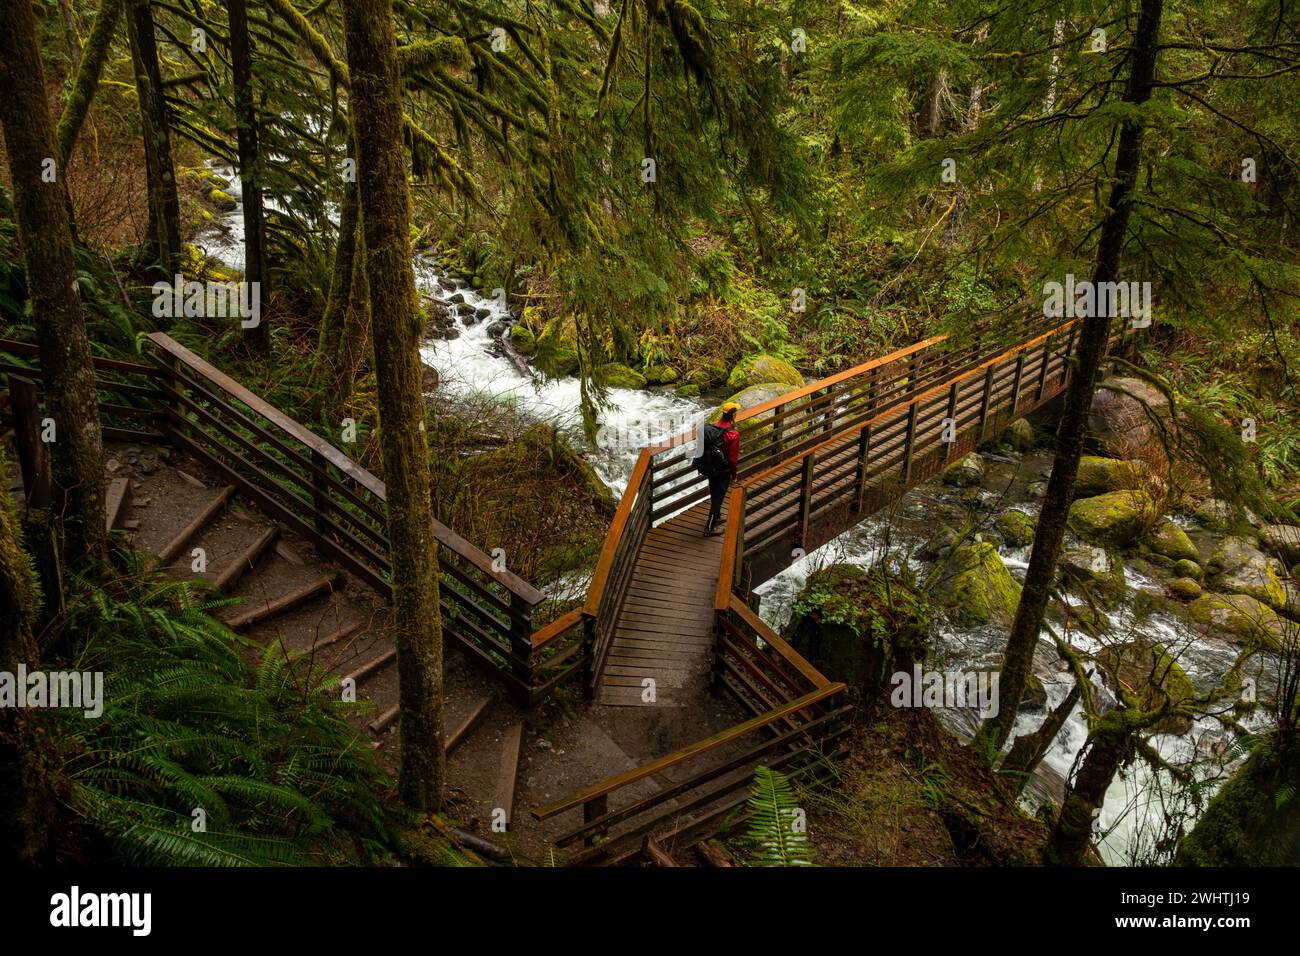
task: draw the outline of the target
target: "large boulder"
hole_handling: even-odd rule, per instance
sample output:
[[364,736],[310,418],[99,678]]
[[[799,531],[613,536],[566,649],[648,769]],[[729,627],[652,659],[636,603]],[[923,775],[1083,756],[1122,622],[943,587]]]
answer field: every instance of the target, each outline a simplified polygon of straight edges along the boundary
[[727,387],[734,390],[741,390],[752,386],[774,383],[786,386],[785,392],[802,387],[804,383],[803,376],[789,363],[769,355],[761,354],[742,359],[735,367],[727,379]]
[[986,468],[983,458],[977,453],[971,452],[949,466],[944,472],[942,477],[943,483],[954,486],[966,488],[978,486],[982,482],[986,472]]
[[1259,536],[1262,546],[1282,559],[1288,566],[1292,566],[1300,562],[1300,526],[1275,524],[1262,526],[1259,530]]
[[1117,607],[1125,594],[1126,580],[1123,562],[1115,555],[1100,547],[1077,542],[1063,549],[1058,560],[1057,571],[1059,585],[1066,590],[1086,598],[1091,602],[1110,609]]
[[508,334],[511,344],[520,355],[531,355],[536,347],[536,337],[530,328],[522,324],[517,323],[510,326]]
[[576,322],[572,316],[561,316],[551,320],[537,337],[534,359],[534,366],[548,376],[557,377],[565,376],[577,370],[579,363]]
[[1257,643],[1267,648],[1276,650],[1280,642],[1282,627],[1279,617],[1271,608],[1247,595],[1210,593],[1193,600],[1188,606],[1188,614],[1194,622],[1206,628],[1214,635],[1234,643]]
[[1097,456],[1084,455],[1080,461],[1073,494],[1075,498],[1090,497],[1109,492],[1141,487],[1141,479],[1147,469],[1144,462]]
[[993,544],[985,541],[953,548],[945,566],[939,569],[935,591],[951,611],[953,621],[959,626],[976,626],[991,623],[1007,627],[1014,617],[1022,586],[1013,579]]
[[1275,571],[1271,560],[1244,538],[1228,537],[1223,540],[1206,565],[1207,582],[1216,589],[1227,593],[1248,595],[1276,610],[1284,609],[1286,602],[1286,593],[1281,581]]
[[1037,444],[1037,437],[1033,426],[1027,419],[1018,418],[1009,425],[1003,437],[1006,444],[1014,450],[1024,452],[1033,449]]
[[1240,530],[1248,525],[1244,512],[1230,502],[1221,499],[1211,498],[1203,501],[1196,509],[1194,513],[1196,520],[1209,529],[1221,531]]
[[1112,377],[1103,381],[1093,395],[1089,416],[1088,427],[1092,443],[1099,448],[1117,451],[1150,443],[1156,440],[1153,420],[1169,414],[1168,402],[1164,394],[1146,382],[1138,379],[1122,377]]
[[703,389],[708,389],[723,384],[727,377],[727,369],[718,362],[705,362],[701,367],[688,372],[685,378],[685,383],[696,385]]
[[612,362],[603,369],[607,386],[614,388],[638,389],[646,387],[647,379],[642,375],[628,366]]
[[1153,552],[1175,562],[1183,560],[1199,561],[1199,553],[1188,535],[1172,520],[1166,517],[1159,520],[1143,539],[1143,543]]
[[996,528],[1008,546],[1013,547],[1025,547],[1031,544],[1034,540],[1036,528],[1036,519],[1023,511],[1011,510],[997,516],[994,522]]
[[668,385],[677,382],[680,377],[680,372],[676,367],[669,365],[652,364],[645,367],[640,371],[650,385]]
[[1156,517],[1156,508],[1149,495],[1139,490],[1125,490],[1077,500],[1072,503],[1067,519],[1070,529],[1080,538],[1090,543],[1113,548],[1123,548],[1133,543]]

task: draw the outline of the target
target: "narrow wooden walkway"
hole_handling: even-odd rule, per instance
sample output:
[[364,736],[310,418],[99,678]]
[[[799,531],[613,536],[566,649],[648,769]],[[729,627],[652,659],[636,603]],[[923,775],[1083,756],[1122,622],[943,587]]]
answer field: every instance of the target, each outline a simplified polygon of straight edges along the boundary
[[703,535],[709,507],[706,500],[648,532],[637,558],[597,692],[598,703],[627,706],[682,706],[684,702],[698,701],[708,681],[713,634],[713,599],[719,573],[723,537]]

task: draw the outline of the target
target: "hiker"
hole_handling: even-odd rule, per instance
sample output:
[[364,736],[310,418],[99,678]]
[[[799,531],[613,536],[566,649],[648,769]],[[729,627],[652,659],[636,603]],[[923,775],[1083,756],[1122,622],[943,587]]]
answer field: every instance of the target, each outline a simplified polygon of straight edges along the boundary
[[723,404],[718,422],[703,425],[703,450],[701,455],[692,461],[696,469],[708,479],[711,504],[704,535],[715,536],[721,532],[716,528],[729,485],[738,476],[739,434],[735,426],[735,417],[740,408],[738,403],[728,402]]

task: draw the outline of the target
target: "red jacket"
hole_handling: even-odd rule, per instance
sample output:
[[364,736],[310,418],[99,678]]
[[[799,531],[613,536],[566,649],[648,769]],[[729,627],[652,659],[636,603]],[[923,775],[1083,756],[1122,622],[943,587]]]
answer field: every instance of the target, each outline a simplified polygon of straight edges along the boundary
[[720,419],[714,424],[723,430],[723,449],[730,466],[732,478],[738,477],[739,434],[734,425]]

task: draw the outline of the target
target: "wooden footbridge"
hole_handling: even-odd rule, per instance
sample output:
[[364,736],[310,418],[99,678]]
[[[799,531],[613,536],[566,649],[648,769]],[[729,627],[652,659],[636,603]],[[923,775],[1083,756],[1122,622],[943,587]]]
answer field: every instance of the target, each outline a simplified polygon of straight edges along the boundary
[[[533,618],[545,595],[508,571],[497,571],[487,553],[438,522],[444,635],[527,706],[574,679],[598,705],[681,709],[697,703],[710,688],[724,690],[753,716],[740,724],[532,812],[541,821],[582,809],[582,817],[557,839],[560,846],[578,845],[575,862],[615,862],[637,855],[648,837],[671,850],[708,836],[744,803],[754,766],[764,763],[800,780],[819,776],[838,752],[844,732],[843,685],[827,679],[767,627],[751,607],[752,590],[802,555],[829,541],[1063,391],[1069,382],[1079,322],[1038,319],[1020,322],[1014,338],[986,323],[964,342],[936,336],[777,397],[738,415],[742,436],[739,482],[729,491],[723,536],[703,536],[708,486],[690,465],[696,437],[690,432],[642,450],[600,553],[584,604],[536,629]],[[339,450],[163,333],[149,334],[142,363],[95,359],[105,438],[170,443],[191,453],[267,514],[385,596],[390,590],[384,483]],[[14,426],[28,488],[39,454],[33,446],[41,377],[39,366],[0,362],[10,381],[5,421]],[[38,360],[34,345],[0,341],[0,352]],[[1111,345],[1121,344],[1129,330],[1118,328]]]

